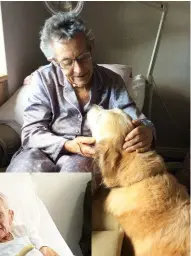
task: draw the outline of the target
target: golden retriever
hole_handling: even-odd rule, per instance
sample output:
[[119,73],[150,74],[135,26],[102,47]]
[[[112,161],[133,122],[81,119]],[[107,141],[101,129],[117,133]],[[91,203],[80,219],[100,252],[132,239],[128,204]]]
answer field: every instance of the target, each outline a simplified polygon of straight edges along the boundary
[[189,255],[190,228],[189,221],[189,196],[185,188],[177,182],[175,178],[167,172],[163,159],[154,151],[149,151],[145,153],[139,153],[135,152],[129,153],[122,149],[125,137],[134,127],[129,116],[119,109],[106,110],[94,105],[92,109],[88,112],[88,122],[93,136],[96,140],[96,153],[95,158],[101,171],[103,178],[103,182],[107,187],[111,189],[105,201],[104,206],[106,211],[116,217],[132,244],[134,249],[134,255],[139,256],[185,256]]

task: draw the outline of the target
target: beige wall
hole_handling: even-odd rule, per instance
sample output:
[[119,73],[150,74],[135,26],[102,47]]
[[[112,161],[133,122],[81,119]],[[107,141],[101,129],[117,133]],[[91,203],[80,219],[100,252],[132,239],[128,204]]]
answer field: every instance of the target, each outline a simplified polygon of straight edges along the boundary
[[[156,126],[157,130],[157,145],[176,148],[182,148],[189,147],[189,131],[190,117],[189,112],[190,88],[189,45],[189,39],[190,9],[189,2],[179,2],[169,2],[169,8],[164,29],[162,40],[156,64],[154,71],[154,75],[158,90],[173,120],[171,121],[166,111],[159,98],[155,93],[153,100],[152,119]],[[93,29],[96,41],[95,58],[98,63],[120,63],[133,65],[134,75],[139,73],[146,74],[160,17],[160,12],[140,2],[101,2],[86,2],[83,11],[82,15]]]
[[2,13],[3,24],[5,45],[6,57],[7,61],[8,81],[8,87],[9,95],[11,95],[16,89],[20,87],[22,83],[24,78],[39,66],[45,63],[45,59],[39,48],[39,31],[45,19],[50,16],[42,2],[28,1],[2,1],[1,5]]

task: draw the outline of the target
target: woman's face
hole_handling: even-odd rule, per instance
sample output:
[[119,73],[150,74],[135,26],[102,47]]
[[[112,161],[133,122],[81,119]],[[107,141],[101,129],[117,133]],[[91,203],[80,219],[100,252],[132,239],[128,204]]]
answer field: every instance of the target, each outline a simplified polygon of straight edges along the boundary
[[4,239],[9,233],[11,230],[13,219],[14,214],[12,210],[9,210],[6,206],[3,200],[1,198],[0,200],[0,241]]
[[92,76],[93,70],[93,65],[90,51],[88,48],[86,39],[84,34],[82,33],[78,33],[75,38],[73,38],[69,40],[64,40],[62,39],[58,41],[53,41],[52,44],[53,49],[56,61],[60,66],[64,74],[73,87],[79,87],[77,88],[83,87],[88,85]]

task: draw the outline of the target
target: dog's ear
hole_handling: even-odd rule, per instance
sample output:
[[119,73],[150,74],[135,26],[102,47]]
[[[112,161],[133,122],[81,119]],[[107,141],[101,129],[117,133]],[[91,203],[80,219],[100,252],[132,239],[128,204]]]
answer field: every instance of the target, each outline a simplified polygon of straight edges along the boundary
[[111,142],[105,140],[100,142],[96,145],[96,156],[95,158],[98,164],[102,174],[104,183],[109,187],[113,187],[118,185],[117,176],[117,172],[122,156],[121,152],[121,148],[114,147],[112,142],[110,143]]

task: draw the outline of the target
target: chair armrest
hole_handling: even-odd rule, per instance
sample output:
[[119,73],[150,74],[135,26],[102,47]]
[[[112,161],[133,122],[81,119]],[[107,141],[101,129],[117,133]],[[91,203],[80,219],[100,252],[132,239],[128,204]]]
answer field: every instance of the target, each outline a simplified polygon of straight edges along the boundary
[[119,256],[121,255],[122,247],[124,237],[124,233],[121,229],[121,231],[96,231],[92,232],[92,256]]
[[0,167],[7,167],[14,153],[19,149],[21,142],[20,137],[16,132],[16,131],[9,126],[5,124],[0,124]]
[[104,211],[104,202],[108,194],[109,190],[106,189],[102,187],[100,187],[96,192],[93,197],[92,204],[92,256],[119,256],[121,255],[122,247],[124,236],[124,232],[120,226],[118,222],[113,216],[109,214]]

